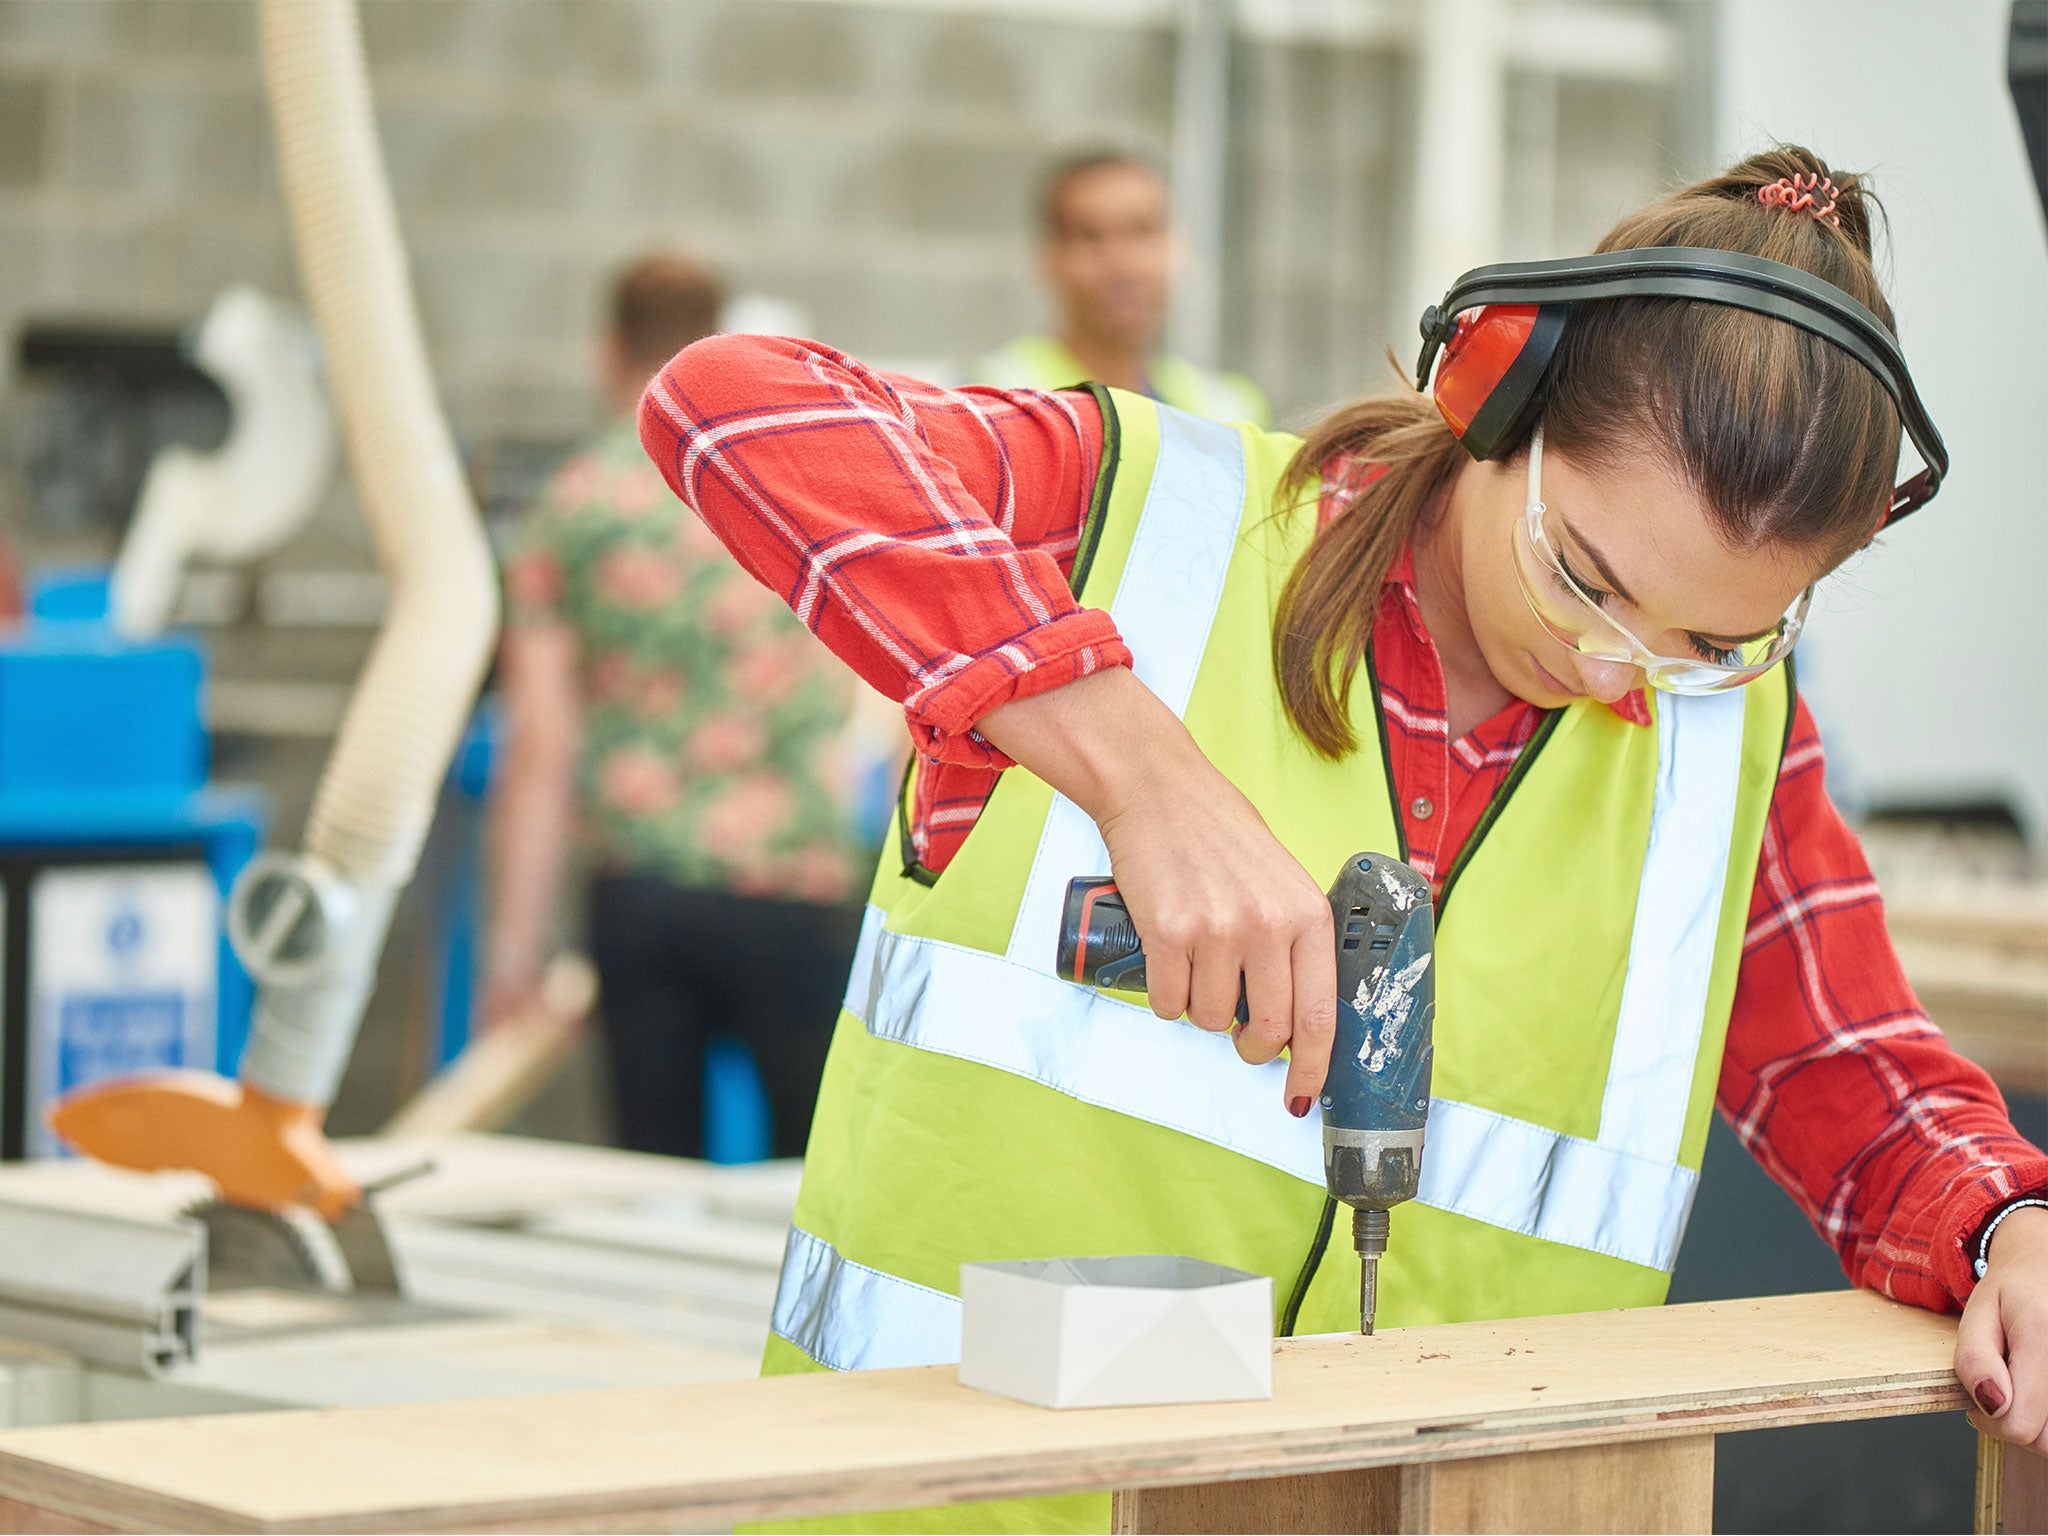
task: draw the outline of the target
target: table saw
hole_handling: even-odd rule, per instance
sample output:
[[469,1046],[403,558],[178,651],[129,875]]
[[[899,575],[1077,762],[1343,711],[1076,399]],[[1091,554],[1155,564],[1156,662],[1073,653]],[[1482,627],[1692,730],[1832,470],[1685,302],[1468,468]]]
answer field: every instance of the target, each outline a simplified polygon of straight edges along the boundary
[[[318,1285],[209,1285],[205,1233],[183,1213],[210,1193],[196,1174],[136,1174],[78,1160],[0,1165],[0,1427],[287,1407],[358,1406],[751,1377],[757,1371],[801,1166],[793,1162],[730,1167],[511,1137],[464,1135],[423,1139],[373,1138],[339,1144],[349,1171],[367,1184],[428,1162],[432,1170],[382,1194],[378,1207],[401,1277],[399,1293],[355,1293]],[[318,1258],[320,1234],[315,1223],[306,1238]]]

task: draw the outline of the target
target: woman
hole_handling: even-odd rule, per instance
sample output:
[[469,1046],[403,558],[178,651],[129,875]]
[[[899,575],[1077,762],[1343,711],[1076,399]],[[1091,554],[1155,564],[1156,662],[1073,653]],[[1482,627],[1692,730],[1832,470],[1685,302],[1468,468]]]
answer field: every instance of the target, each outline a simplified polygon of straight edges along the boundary
[[[1359,847],[1403,854],[1438,891],[1437,1071],[1422,1196],[1401,1208],[1380,1283],[1380,1320],[1395,1325],[1661,1301],[1715,1104],[1838,1250],[1854,1281],[1931,1309],[1965,1309],[1955,1362],[1983,1429],[2048,1448],[2048,1157],[2016,1135],[1989,1080],[1946,1048],[1901,977],[1861,851],[1823,794],[1818,737],[1782,665],[1812,584],[1875,536],[1889,510],[1901,421],[1872,369],[1803,329],[1725,305],[1619,298],[1576,310],[1525,442],[1475,460],[1427,395],[1365,400],[1294,438],[1208,426],[1117,393],[938,392],[800,342],[709,341],[680,355],[642,402],[642,440],[681,498],[838,653],[904,706],[923,758],[905,804],[901,859],[885,859],[828,1067],[767,1358],[769,1370],[918,1364],[957,1349],[957,1264],[1051,1253],[1181,1252],[1272,1275],[1303,1333],[1355,1325],[1356,1258],[1314,1249],[1323,1194],[1312,1108],[1328,1064],[1334,988],[1325,881]],[[1601,248],[1712,247],[1802,268],[1891,321],[1873,271],[1866,195],[1803,149],[1759,155],[1621,221]],[[1154,1017],[1052,978],[1052,919],[1065,881],[1108,864],[1145,939]],[[932,1513],[963,1528],[1102,1524],[1100,1500]],[[1241,984],[1251,1021],[1231,1030]]]

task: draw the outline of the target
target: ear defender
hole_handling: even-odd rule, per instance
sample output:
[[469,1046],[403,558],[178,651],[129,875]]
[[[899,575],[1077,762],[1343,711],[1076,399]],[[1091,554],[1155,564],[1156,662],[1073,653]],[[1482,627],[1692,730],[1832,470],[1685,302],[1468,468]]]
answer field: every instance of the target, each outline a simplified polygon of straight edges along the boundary
[[[1442,340],[1433,386],[1434,403],[1455,435],[1476,460],[1504,459],[1515,451],[1533,426],[1545,378],[1564,335],[1570,312],[1569,305],[1496,304],[1464,312]],[[1442,325],[1441,311],[1432,307],[1423,321],[1425,341],[1435,340]]]

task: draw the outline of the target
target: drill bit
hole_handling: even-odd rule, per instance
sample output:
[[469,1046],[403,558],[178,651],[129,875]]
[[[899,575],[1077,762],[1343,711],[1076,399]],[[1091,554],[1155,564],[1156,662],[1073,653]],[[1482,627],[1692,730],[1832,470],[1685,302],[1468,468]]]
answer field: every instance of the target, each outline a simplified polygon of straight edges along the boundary
[[1391,1215],[1384,1209],[1353,1207],[1354,1244],[1361,1260],[1360,1333],[1365,1336],[1373,1335],[1377,1301],[1377,1270],[1379,1258],[1386,1248]]

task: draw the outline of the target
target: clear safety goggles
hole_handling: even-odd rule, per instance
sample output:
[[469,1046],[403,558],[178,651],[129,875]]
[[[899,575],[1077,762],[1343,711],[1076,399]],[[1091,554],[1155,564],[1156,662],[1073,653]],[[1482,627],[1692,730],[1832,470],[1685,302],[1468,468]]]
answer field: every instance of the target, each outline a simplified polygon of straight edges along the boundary
[[1547,532],[1540,484],[1543,432],[1539,422],[1530,441],[1527,504],[1524,515],[1516,521],[1512,538],[1518,579],[1532,612],[1555,639],[1586,657],[1640,667],[1650,687],[1678,694],[1703,694],[1744,686],[1776,665],[1792,650],[1805,623],[1813,588],[1803,591],[1771,632],[1734,649],[1684,657],[1664,656],[1648,648],[1575,579]]

